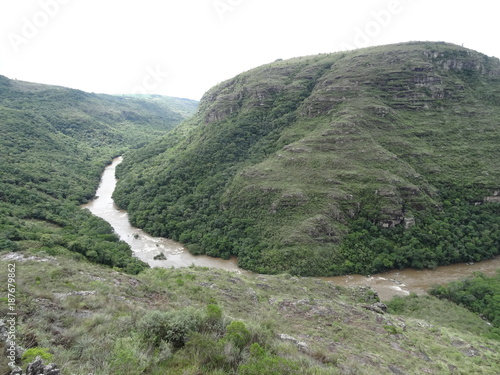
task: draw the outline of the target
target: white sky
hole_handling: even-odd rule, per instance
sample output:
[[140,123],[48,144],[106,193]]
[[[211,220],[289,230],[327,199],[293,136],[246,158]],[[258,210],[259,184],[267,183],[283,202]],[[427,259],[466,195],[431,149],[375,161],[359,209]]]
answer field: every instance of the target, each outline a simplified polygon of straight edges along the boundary
[[491,56],[500,57],[499,2],[484,0],[469,1],[457,0],[163,0],[0,0],[0,74],[21,80],[58,85],[94,92],[112,94],[142,92],[199,99],[211,87],[242,72],[277,59],[331,52],[359,47],[409,41],[446,41],[477,50]]

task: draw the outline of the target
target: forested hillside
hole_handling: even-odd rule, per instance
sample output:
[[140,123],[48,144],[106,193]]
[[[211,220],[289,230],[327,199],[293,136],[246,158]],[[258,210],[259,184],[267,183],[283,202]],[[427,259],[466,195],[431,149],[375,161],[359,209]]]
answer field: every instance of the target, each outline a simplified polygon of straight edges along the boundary
[[302,275],[329,275],[347,273],[371,273],[392,268],[429,267],[456,262],[477,261],[498,254],[500,247],[500,155],[497,150],[500,139],[500,60],[458,46],[442,43],[407,43],[275,62],[241,74],[209,90],[202,99],[197,114],[168,135],[135,152],[129,152],[119,170],[120,181],[115,196],[117,203],[129,212],[133,224],[155,234],[184,242],[192,252],[225,257],[237,254],[240,266],[258,272],[289,272]]
[[191,106],[191,114],[196,107],[196,102],[186,100],[182,113],[176,112],[171,98],[152,97],[148,98],[119,97],[91,94],[76,90],[11,80],[0,75],[0,250],[38,249],[52,253],[72,251],[77,255],[101,263],[123,268],[131,272],[136,272],[146,266],[132,258],[128,245],[120,242],[107,223],[80,209],[79,205],[93,198],[103,168],[113,158],[131,147],[139,147],[170,130],[186,117],[187,106]]

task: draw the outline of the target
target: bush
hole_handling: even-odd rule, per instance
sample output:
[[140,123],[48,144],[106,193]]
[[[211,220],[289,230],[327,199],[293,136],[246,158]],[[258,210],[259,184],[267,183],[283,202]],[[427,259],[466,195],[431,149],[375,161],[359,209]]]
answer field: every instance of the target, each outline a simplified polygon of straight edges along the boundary
[[213,304],[208,304],[206,311],[206,316],[204,322],[204,330],[215,334],[221,336],[224,334],[224,324],[223,313],[221,307],[217,305]]
[[391,325],[384,325],[383,328],[390,334],[395,335],[400,334],[403,332],[401,328]]
[[210,370],[222,369],[229,370],[229,364],[226,357],[223,343],[212,336],[208,334],[202,334],[194,332],[189,335],[189,338],[185,348],[186,352],[182,355],[187,356],[191,359],[192,363],[196,361],[204,368]]
[[202,315],[197,311],[191,308],[184,308],[186,309],[164,312],[155,310],[146,314],[138,324],[138,328],[144,340],[155,346],[159,346],[162,341],[168,342],[175,348],[180,348],[184,346],[188,334],[199,329],[202,322]]
[[240,349],[240,352],[250,341],[251,337],[251,333],[246,327],[244,323],[240,321],[233,321],[226,327],[227,333],[225,338],[233,343],[236,347]]
[[222,317],[222,308],[217,305],[213,304],[209,304],[207,307],[207,320],[215,321],[219,321]]
[[49,354],[49,348],[36,347],[26,350],[23,354],[21,359],[23,364],[24,365],[29,364],[35,360],[37,356],[41,357],[41,359],[45,362],[49,362],[52,360],[53,356],[50,352]]

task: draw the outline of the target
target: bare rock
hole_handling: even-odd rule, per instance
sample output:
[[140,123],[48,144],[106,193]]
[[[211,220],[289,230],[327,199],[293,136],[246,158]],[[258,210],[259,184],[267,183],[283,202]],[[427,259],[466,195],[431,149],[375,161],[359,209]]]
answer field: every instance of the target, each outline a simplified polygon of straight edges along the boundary
[[302,342],[291,336],[286,334],[279,334],[278,336],[281,340],[286,341],[292,342],[293,343],[302,351],[306,350],[308,347],[306,343]]
[[153,259],[156,260],[165,260],[167,259],[164,253],[162,252],[158,253],[160,254],[155,255]]
[[370,311],[377,312],[375,313],[381,314],[385,314],[387,311],[387,305],[383,304],[385,303],[378,302],[370,305],[362,305],[361,307]]
[[60,375],[61,373],[55,364],[44,365],[42,358],[39,356],[37,356],[34,361],[27,366],[26,372],[27,373],[23,374],[21,369],[18,367],[14,368],[10,374],[11,375]]
[[63,299],[70,296],[87,296],[96,295],[97,292],[95,291],[74,291],[76,292],[62,293],[54,293],[54,296],[60,299]]

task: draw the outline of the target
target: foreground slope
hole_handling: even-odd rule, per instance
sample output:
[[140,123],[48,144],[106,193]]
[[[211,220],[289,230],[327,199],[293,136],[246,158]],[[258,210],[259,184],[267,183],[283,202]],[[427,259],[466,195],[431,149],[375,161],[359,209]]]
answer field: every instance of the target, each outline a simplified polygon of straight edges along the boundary
[[[63,374],[128,374],[247,374],[327,375],[335,374],[498,374],[500,367],[500,342],[485,338],[490,329],[486,322],[461,307],[430,297],[409,297],[410,312],[404,315],[385,314],[376,304],[376,295],[368,288],[345,288],[319,279],[282,276],[244,275],[206,268],[164,269],[149,269],[134,277],[83,261],[77,262],[65,256],[52,257],[42,253],[8,253],[0,256],[0,268],[6,269],[7,264],[16,264],[17,286],[16,296],[17,328],[16,344],[29,351],[24,356],[26,365],[30,353],[42,354],[61,369]],[[3,356],[0,360],[0,372],[9,371]],[[6,293],[6,279],[2,276],[0,291]],[[6,303],[0,306],[0,317],[8,312]],[[0,325],[0,338],[8,326]],[[400,299],[397,310],[404,310]]]
[[181,108],[182,114],[174,110],[168,98],[133,98],[91,94],[67,88],[10,80],[0,75],[0,251],[32,248],[49,249],[53,252],[69,250],[99,262],[132,270],[145,266],[131,258],[129,246],[119,242],[108,224],[80,209],[78,205],[93,198],[103,168],[115,156],[132,147],[138,147],[170,130],[186,117],[186,107]]
[[215,87],[206,93],[195,116],[165,138],[127,156],[119,171],[121,180],[115,195],[118,204],[129,211],[132,223],[158,235],[170,237],[186,243],[192,252],[220,256],[237,255],[241,266],[259,272],[290,272],[303,275],[334,274],[354,272],[370,273],[396,267],[431,267],[452,262],[475,261],[497,254],[500,247],[499,186],[500,177],[498,145],[500,138],[500,60],[458,46],[442,43],[408,43],[275,62],[244,73]]

